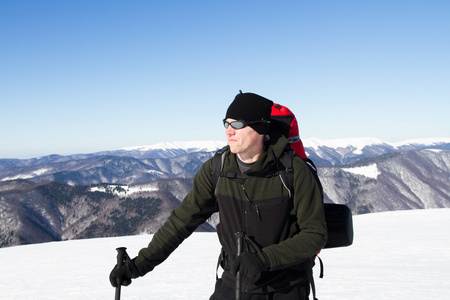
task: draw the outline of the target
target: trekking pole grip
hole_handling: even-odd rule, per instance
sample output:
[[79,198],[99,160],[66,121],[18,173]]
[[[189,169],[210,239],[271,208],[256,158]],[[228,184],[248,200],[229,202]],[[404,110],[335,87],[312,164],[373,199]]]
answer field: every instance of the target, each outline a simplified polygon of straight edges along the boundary
[[[244,232],[237,232],[235,233],[237,244],[236,259],[243,251],[243,246]],[[237,271],[236,276],[235,296],[235,298],[236,300],[240,300],[241,290],[241,273]]]
[[[116,249],[118,253],[117,254],[117,266],[119,267],[123,265],[124,264],[124,260],[127,255],[126,250],[128,248],[124,247],[120,247]],[[120,300],[121,290],[121,282],[120,278],[117,278],[117,285],[115,291],[115,300]]]

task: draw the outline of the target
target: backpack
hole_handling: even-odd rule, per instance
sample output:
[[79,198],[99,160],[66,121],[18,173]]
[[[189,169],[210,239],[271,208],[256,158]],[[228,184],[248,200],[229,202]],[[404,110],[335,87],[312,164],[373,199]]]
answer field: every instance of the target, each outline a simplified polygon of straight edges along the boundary
[[[305,163],[318,184],[322,197],[322,202],[324,198],[322,185],[318,176],[317,169],[312,160],[307,157],[304,147],[299,135],[298,124],[295,116],[287,107],[274,103],[271,114],[271,131],[276,131],[282,133],[288,140],[289,144],[280,160],[285,169],[279,171],[283,181],[287,183],[287,187],[292,195],[293,189],[293,163],[294,155],[299,156]],[[324,249],[329,248],[349,246],[353,243],[353,233],[352,214],[350,209],[345,204],[323,203],[325,219],[328,233],[328,239]],[[227,176],[222,170],[225,157],[224,153],[230,147],[226,146],[217,151],[213,157],[211,174],[214,187],[216,186],[220,176]],[[316,254],[311,260],[311,268],[308,272],[313,295],[313,299],[316,299],[314,282],[312,274],[312,269],[315,257],[319,258],[320,268],[320,273],[319,277],[323,278],[323,265],[322,261]]]
[[[271,114],[271,130],[277,131],[281,133],[287,138],[291,148],[295,155],[299,156],[306,163],[319,186],[323,198],[323,188],[319,179],[316,167],[312,160],[307,157],[304,147],[299,135],[298,123],[294,114],[286,107],[280,104],[274,103]],[[324,203],[324,211],[328,234],[328,240],[324,248],[342,247],[351,245],[353,241],[353,231],[351,210],[345,204]],[[282,162],[287,170],[292,169],[292,158],[288,161],[285,154],[282,158]],[[292,178],[286,178],[288,183],[289,190],[292,192]],[[287,172],[280,174],[283,176],[292,177],[293,171]]]
[[[281,177],[287,184],[288,189],[293,193],[293,158],[292,153],[300,157],[305,162],[319,186],[323,198],[323,188],[319,179],[316,166],[312,160],[307,157],[303,144],[299,136],[298,124],[295,115],[286,107],[275,102],[272,107],[271,118],[271,131],[276,131],[282,133],[288,140],[290,147],[285,151],[286,153],[280,158],[285,170],[280,170]],[[349,246],[353,243],[353,233],[352,214],[350,209],[345,204],[324,203],[324,211],[328,234],[328,239],[324,249],[329,248]],[[227,176],[221,172],[224,158],[224,154],[228,147],[226,146],[215,153],[213,160],[213,168],[212,173],[214,186],[216,186],[219,176]]]
[[272,107],[271,116],[271,130],[283,133],[288,140],[292,149],[294,150],[296,155],[303,159],[307,158],[304,148],[303,144],[300,138],[297,120],[295,116],[287,107],[275,103]]

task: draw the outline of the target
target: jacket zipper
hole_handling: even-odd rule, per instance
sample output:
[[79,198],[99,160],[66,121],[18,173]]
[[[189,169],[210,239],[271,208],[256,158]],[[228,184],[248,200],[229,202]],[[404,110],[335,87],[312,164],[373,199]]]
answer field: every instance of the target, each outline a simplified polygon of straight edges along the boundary
[[242,187],[246,204],[245,206],[246,208],[244,212],[245,216],[245,232],[247,229],[247,224],[248,218],[247,220],[248,215],[249,205],[250,205],[254,206],[259,219],[260,220],[261,220],[261,216],[259,208],[259,204],[256,204],[251,201],[246,192],[246,190],[244,186],[244,183],[242,183],[241,186]]
[[248,226],[247,228],[248,222],[248,207],[249,199],[246,192],[244,185],[244,180],[243,182],[242,180],[241,185],[243,192],[244,198],[244,202],[245,202],[243,207],[244,209],[243,214],[243,228],[245,233],[247,232]]

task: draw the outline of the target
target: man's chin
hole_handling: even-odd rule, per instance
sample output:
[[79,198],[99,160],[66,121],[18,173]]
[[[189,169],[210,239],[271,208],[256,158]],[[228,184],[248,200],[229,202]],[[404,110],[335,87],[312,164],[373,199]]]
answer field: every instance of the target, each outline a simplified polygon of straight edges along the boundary
[[232,153],[236,154],[237,152],[237,148],[234,143],[235,142],[228,142],[229,148],[231,153]]

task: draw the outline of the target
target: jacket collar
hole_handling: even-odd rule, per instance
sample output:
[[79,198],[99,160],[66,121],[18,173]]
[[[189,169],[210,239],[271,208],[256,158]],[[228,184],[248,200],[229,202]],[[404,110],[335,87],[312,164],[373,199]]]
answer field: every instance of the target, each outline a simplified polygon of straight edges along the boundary
[[[278,160],[283,154],[288,144],[288,140],[282,135],[278,133],[271,132],[270,136],[270,140],[266,142],[266,149],[259,159],[257,160],[245,174],[250,176],[265,177],[272,172],[277,169],[277,164]],[[230,167],[238,172],[239,169],[237,163],[236,159],[236,154],[229,152],[230,163]]]

